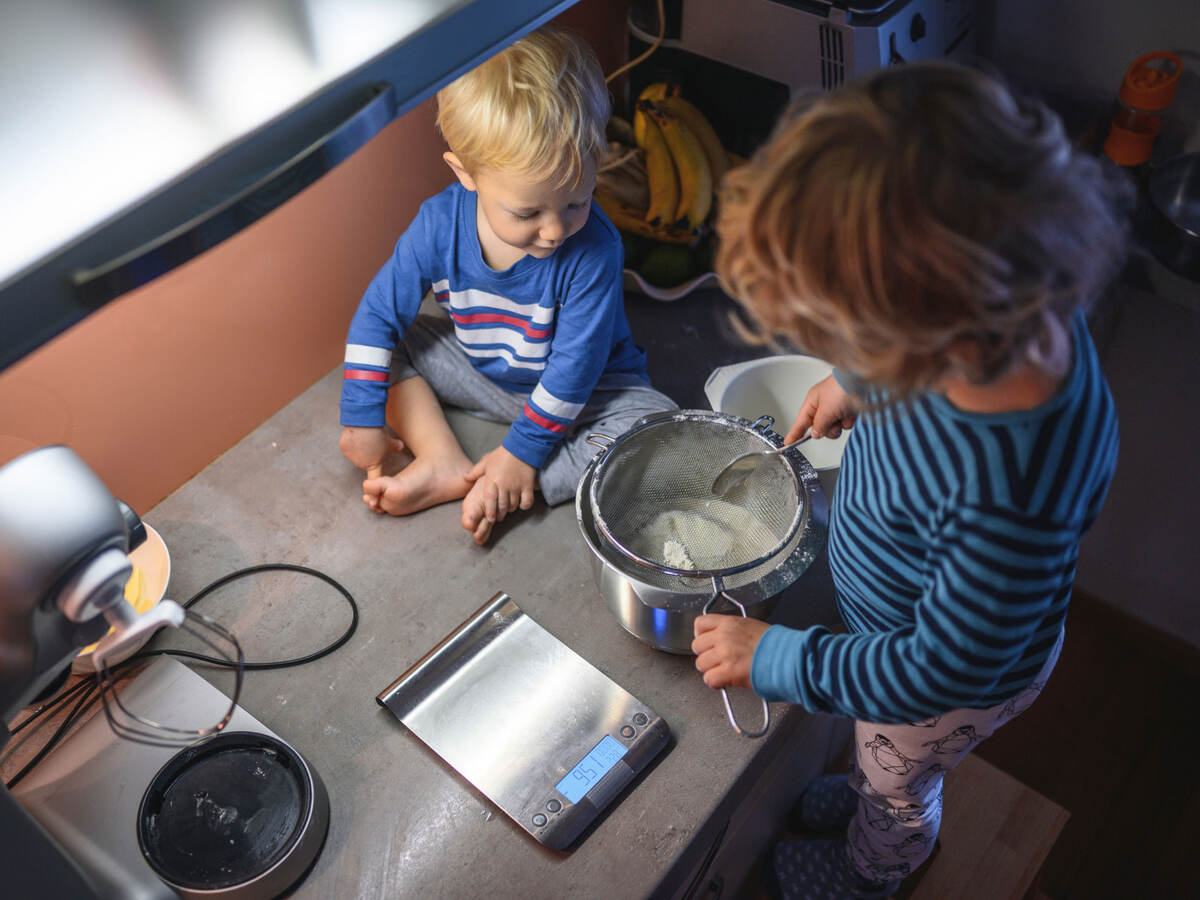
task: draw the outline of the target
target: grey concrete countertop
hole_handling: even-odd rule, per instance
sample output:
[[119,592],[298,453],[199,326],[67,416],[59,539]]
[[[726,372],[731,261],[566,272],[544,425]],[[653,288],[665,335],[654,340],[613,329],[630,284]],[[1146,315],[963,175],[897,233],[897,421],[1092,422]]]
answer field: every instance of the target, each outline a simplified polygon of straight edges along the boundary
[[[211,581],[241,567],[272,562],[294,563],[321,570],[341,582],[358,600],[361,618],[355,637],[332,655],[301,667],[248,673],[240,705],[302,752],[329,787],[332,821],[325,849],[295,896],[373,898],[506,896],[635,897],[674,892],[707,821],[745,790],[757,767],[784,743],[812,740],[814,755],[827,753],[810,724],[822,720],[781,704],[772,705],[772,733],[758,741],[737,737],[725,720],[719,695],[703,686],[691,658],[658,652],[626,633],[598,594],[570,503],[551,509],[543,504],[500,525],[487,548],[477,547],[459,525],[460,505],[451,503],[405,518],[377,517],[362,505],[359,474],[336,449],[340,366],[143,516],[162,534],[172,557],[169,596],[184,601]],[[571,852],[544,849],[375,702],[375,696],[500,589],[509,593],[529,616],[665,718],[674,736],[671,745]],[[304,655],[333,640],[350,620],[344,599],[325,584],[299,575],[270,573],[238,581],[205,598],[196,608],[237,632],[252,662]],[[836,622],[825,554],[781,599],[775,618],[795,624]],[[451,422],[470,454],[494,447],[502,428],[452,413]],[[735,707],[747,722],[757,721],[758,703],[748,692],[735,692]],[[227,673],[199,666],[196,670],[227,692],[232,681]],[[156,639],[175,646],[185,642],[174,635]]]

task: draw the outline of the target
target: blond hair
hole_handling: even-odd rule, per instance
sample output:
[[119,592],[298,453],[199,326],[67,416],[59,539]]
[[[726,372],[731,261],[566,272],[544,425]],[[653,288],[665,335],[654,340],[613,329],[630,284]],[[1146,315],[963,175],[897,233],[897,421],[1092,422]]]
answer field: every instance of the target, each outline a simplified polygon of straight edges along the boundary
[[437,125],[450,148],[471,174],[484,167],[542,180],[553,180],[557,186],[576,186],[589,160],[595,162],[605,145],[604,135],[611,104],[599,64],[592,50],[565,32],[545,27],[522,38],[438,92],[437,97]]
[[816,101],[794,107],[748,164],[730,172],[722,186],[716,267],[728,291],[742,302],[759,337],[778,336],[898,396],[929,388],[950,374],[983,385],[1024,361],[1058,377],[1070,363],[1070,314],[1103,287],[1123,255],[1128,180],[1071,149],[1058,117],[1040,103],[1017,99],[1000,83],[976,71],[946,63],[920,63],[891,68]]

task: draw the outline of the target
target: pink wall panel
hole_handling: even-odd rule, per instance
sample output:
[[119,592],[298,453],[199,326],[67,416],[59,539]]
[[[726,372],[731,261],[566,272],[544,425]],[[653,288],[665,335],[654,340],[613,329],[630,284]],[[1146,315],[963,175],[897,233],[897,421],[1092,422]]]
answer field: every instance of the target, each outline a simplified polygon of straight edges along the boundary
[[66,442],[87,461],[116,494],[140,510],[153,505],[337,364],[342,356],[346,327],[362,291],[426,196],[449,182],[450,173],[439,157],[443,148],[433,123],[432,103],[426,103],[392,124],[362,150],[290,202],[204,255],[114,302],[0,374],[0,462],[45,443]]

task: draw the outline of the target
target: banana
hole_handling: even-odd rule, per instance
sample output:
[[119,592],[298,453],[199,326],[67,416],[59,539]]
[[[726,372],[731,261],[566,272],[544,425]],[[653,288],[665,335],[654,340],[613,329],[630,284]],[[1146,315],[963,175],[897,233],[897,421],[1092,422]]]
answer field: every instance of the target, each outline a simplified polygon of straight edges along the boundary
[[644,151],[650,200],[644,219],[653,226],[673,224],[676,220],[680,196],[679,178],[671,151],[663,133],[654,120],[647,118],[644,136]]
[[[678,192],[673,217],[665,221],[682,225],[685,230],[693,230],[704,222],[712,208],[713,194],[712,172],[700,141],[681,119],[667,112],[658,104],[645,100],[640,106],[660,130],[671,155],[678,177]],[[654,206],[653,180],[651,181],[652,210]]]
[[596,188],[615,197],[628,206],[638,209],[640,215],[644,217],[649,205],[649,191],[644,171],[631,166],[624,166],[611,170],[603,171],[597,174]]
[[696,106],[680,96],[666,96],[655,103],[663,110],[681,120],[692,132],[700,142],[711,170],[712,181],[715,187],[728,168],[728,157],[725,149],[710,122]]
[[639,108],[642,101],[655,101],[667,97],[673,90],[671,86],[664,82],[656,82],[648,85],[640,92],[634,110],[633,128],[636,145],[645,147],[645,139],[647,116]]
[[686,244],[691,242],[692,236],[686,232],[659,226],[653,226],[646,221],[641,211],[628,205],[605,191],[597,190],[594,195],[597,203],[617,228],[635,235],[669,243]]

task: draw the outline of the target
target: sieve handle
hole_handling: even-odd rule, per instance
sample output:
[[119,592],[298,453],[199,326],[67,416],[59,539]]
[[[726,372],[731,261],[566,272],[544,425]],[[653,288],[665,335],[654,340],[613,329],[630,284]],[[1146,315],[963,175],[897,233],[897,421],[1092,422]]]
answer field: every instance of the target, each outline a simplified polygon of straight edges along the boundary
[[771,430],[775,423],[775,418],[767,413],[758,417],[750,426],[752,430],[764,432]]
[[[622,410],[623,413],[645,412],[658,415],[654,416],[645,416],[638,420],[638,424],[656,418],[673,414],[671,410],[665,410],[661,407],[630,407]],[[617,438],[598,432],[591,432],[585,440],[588,443],[607,451],[616,443]]]
[[[744,728],[740,725],[733,710],[727,688],[722,688],[721,692],[727,718],[732,728],[738,735],[748,738],[757,738],[766,734],[770,725],[770,711],[767,701],[761,698],[763,723],[761,729],[752,731]],[[724,591],[718,589],[703,607],[702,614],[708,614],[717,600],[723,597],[735,607],[743,618],[748,618],[744,605]]]
[[600,448],[607,451],[615,443],[616,439],[602,433],[596,432],[591,432],[586,439],[586,443]]

